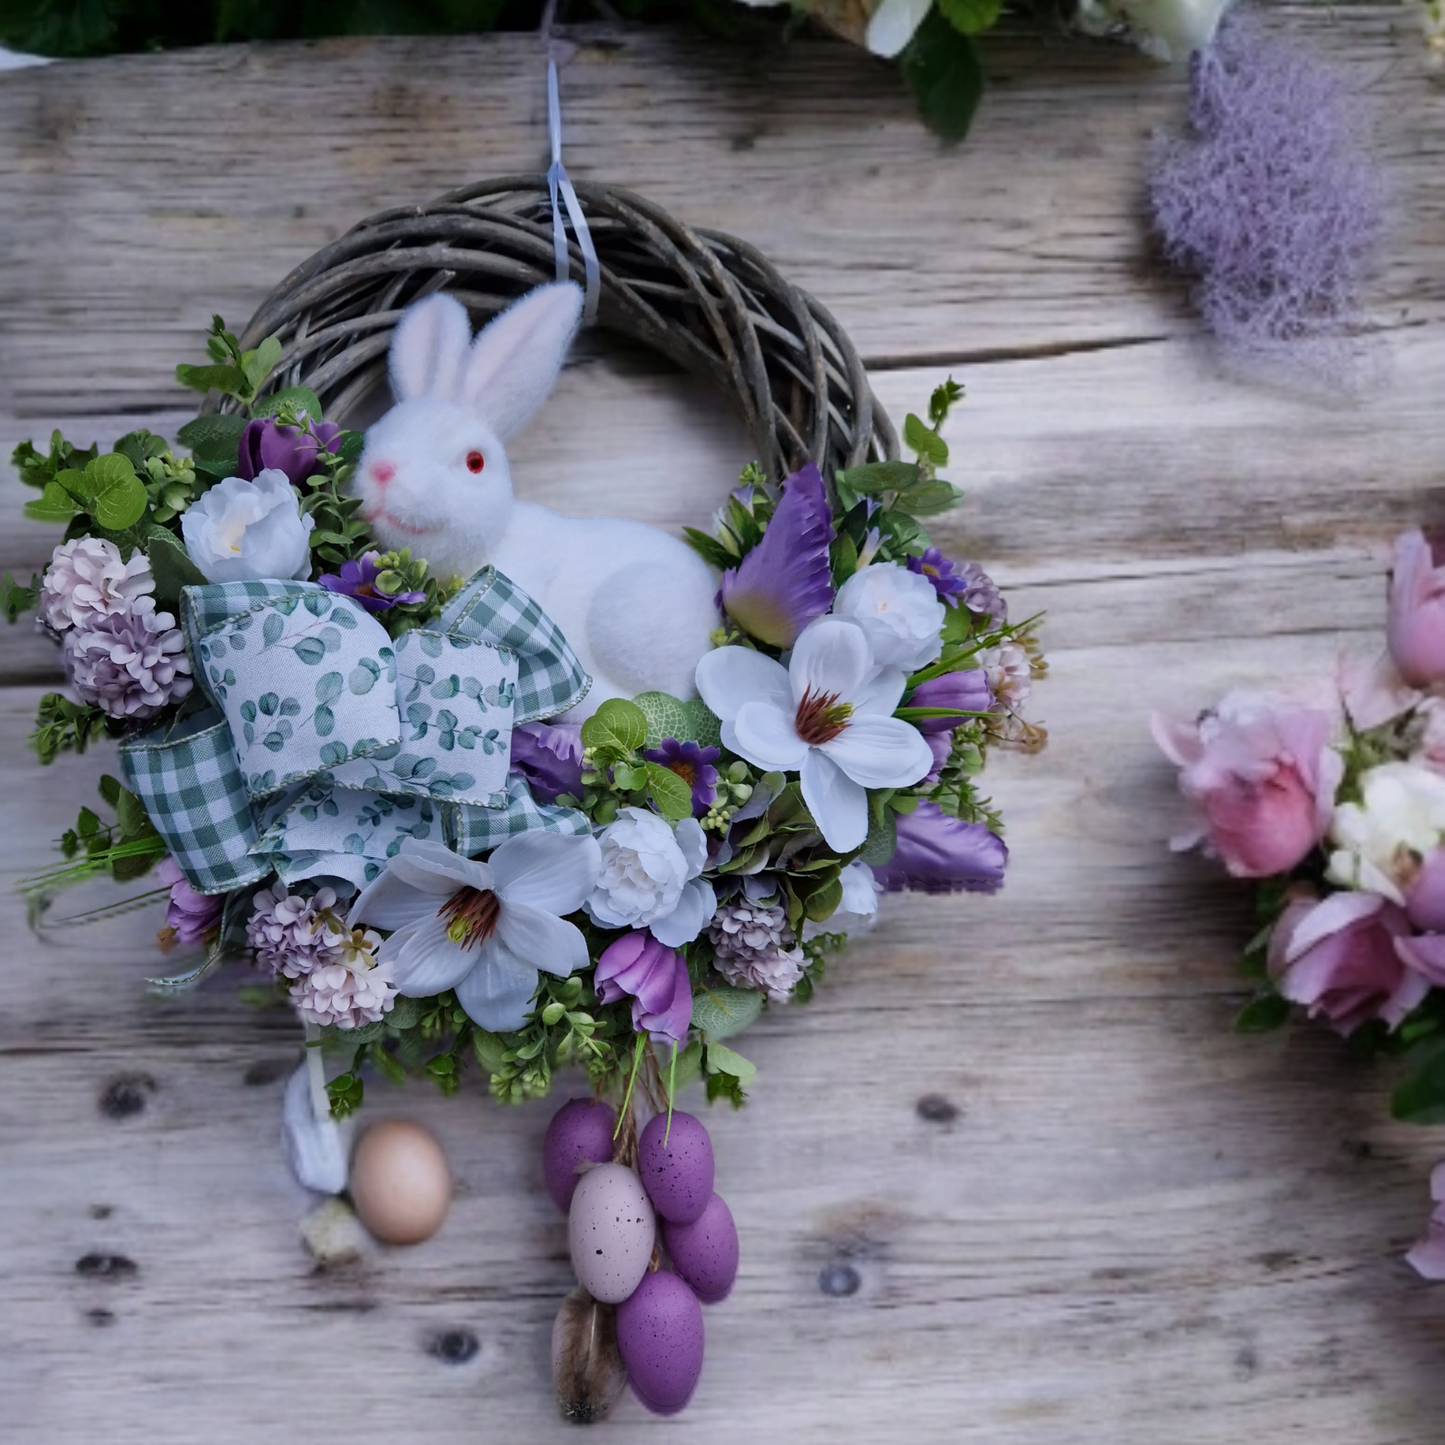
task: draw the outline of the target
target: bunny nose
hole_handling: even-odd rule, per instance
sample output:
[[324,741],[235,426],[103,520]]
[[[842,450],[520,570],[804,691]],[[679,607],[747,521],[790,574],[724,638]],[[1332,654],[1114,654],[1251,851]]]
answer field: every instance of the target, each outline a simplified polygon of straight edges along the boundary
[[396,468],[393,463],[385,461],[379,461],[371,464],[369,470],[374,479],[381,484],[388,483],[395,476]]

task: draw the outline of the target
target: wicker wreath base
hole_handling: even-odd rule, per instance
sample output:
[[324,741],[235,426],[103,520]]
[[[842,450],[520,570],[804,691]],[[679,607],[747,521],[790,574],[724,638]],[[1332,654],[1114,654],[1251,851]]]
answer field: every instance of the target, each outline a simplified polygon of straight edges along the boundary
[[[897,434],[872,393],[861,360],[839,324],[815,298],[788,282],[755,248],[729,235],[686,227],[657,205],[625,189],[583,182],[575,184],[600,259],[601,283],[597,325],[652,348],[730,395],[748,427],[761,465],[776,482],[811,459],[829,479],[836,469],[898,456]],[[544,175],[502,177],[459,189],[424,205],[389,210],[370,217],[296,268],[253,315],[241,344],[248,349],[275,333],[285,349],[267,391],[304,383],[317,394],[328,417],[344,424],[383,383],[391,331],[408,303],[444,289],[466,305],[479,325],[533,287],[555,279],[551,202]],[[583,255],[573,239],[569,253],[573,279],[585,281]]]

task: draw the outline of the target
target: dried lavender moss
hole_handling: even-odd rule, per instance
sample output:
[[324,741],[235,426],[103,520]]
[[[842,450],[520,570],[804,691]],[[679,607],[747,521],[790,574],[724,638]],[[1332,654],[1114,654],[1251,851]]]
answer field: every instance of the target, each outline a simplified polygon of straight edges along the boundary
[[1289,378],[1348,386],[1357,368],[1350,334],[1358,328],[1360,298],[1382,228],[1382,187],[1366,150],[1364,113],[1340,74],[1301,47],[1269,39],[1247,18],[1235,17],[1224,26],[1214,43],[1192,58],[1189,135],[1158,142],[1148,183],[1154,223],[1169,262],[1195,279],[1193,297],[1203,319],[1232,361],[1264,366]]

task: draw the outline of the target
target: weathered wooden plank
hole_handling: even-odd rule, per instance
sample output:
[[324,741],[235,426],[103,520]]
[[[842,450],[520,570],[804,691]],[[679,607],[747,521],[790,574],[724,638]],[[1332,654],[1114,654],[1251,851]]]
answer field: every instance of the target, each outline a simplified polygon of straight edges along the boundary
[[[730,48],[696,35],[579,28],[577,56],[564,72],[569,167],[642,190],[692,223],[734,231],[764,248],[787,272],[826,301],[871,361],[1055,351],[1082,344],[1115,344],[1192,330],[1176,284],[1153,271],[1139,219],[1141,169],[1152,132],[1179,119],[1182,77],[1123,50],[1022,38],[989,46],[996,85],[967,146],[946,151],[919,126],[894,71],[832,40]],[[532,36],[218,48],[9,73],[0,84],[0,203],[8,219],[0,249],[0,412],[136,411],[169,404],[171,368],[217,310],[239,321],[291,266],[373,209],[421,199],[479,177],[540,166],[545,153],[543,58]],[[1380,326],[1414,325],[1440,314],[1445,282],[1424,263],[1445,209],[1445,118],[1432,98],[1409,10],[1390,5],[1339,8],[1328,26],[1310,5],[1279,10],[1277,24],[1303,28],[1379,101],[1381,156],[1397,181],[1396,243],[1371,305]]]

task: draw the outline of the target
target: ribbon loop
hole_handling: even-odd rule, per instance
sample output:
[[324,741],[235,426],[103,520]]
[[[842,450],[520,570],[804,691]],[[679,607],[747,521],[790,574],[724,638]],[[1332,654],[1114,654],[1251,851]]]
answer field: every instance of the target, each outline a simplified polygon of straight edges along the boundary
[[564,204],[582,255],[586,280],[584,316],[589,323],[596,318],[600,294],[600,262],[582,206],[562,161],[562,133],[558,76],[555,61],[548,59],[548,103],[551,161],[547,175],[553,218],[553,234],[557,279],[564,282],[570,275],[570,257],[562,208]]

